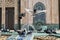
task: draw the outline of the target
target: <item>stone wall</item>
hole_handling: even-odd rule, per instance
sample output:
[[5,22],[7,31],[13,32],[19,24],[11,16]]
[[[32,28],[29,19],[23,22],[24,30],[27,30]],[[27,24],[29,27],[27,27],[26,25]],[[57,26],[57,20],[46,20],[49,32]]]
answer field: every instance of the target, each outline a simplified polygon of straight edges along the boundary
[[[24,24],[28,24],[26,23],[33,24],[33,13],[29,14],[29,13],[25,11],[25,8],[32,9],[33,11],[34,5],[38,2],[42,2],[45,6],[47,11],[46,12],[46,23],[49,24],[58,24],[59,22],[59,17],[58,4],[58,0],[36,0],[38,1],[34,0],[21,0],[21,13],[25,13],[25,17],[22,18],[21,23]],[[2,9],[2,24],[5,24],[5,7],[14,7],[15,9],[15,13],[14,20],[15,18],[14,23],[15,24],[19,23],[18,22],[18,1],[16,0],[0,0],[0,6]]]
[[[21,0],[22,2],[21,4],[22,5],[21,8],[22,10],[21,11],[26,13],[26,17],[23,18],[22,20],[22,23],[26,23],[28,21],[29,18],[29,22],[31,24],[33,23],[33,16],[32,15],[33,13],[29,14],[25,12],[24,8],[29,8],[29,9],[32,9],[32,11],[34,6],[37,2],[42,2],[45,6],[47,11],[46,11],[46,22],[47,24],[58,24],[59,23],[58,0],[37,0],[37,1],[36,0],[25,0],[23,1],[23,0]],[[31,16],[29,17],[29,16]],[[25,19],[25,20],[24,20]],[[24,20],[24,21],[23,20]]]

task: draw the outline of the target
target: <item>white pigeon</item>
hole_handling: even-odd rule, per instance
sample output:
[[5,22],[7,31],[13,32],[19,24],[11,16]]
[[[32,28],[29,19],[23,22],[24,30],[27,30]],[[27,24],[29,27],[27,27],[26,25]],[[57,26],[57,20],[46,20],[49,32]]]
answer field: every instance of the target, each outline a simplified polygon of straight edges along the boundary
[[33,10],[25,8],[25,11],[29,13],[32,13],[33,11]]
[[[29,13],[33,13],[33,10],[25,8],[25,11]],[[46,12],[46,10],[37,10],[35,14],[43,12]]]
[[36,13],[46,12],[46,10],[37,10]]

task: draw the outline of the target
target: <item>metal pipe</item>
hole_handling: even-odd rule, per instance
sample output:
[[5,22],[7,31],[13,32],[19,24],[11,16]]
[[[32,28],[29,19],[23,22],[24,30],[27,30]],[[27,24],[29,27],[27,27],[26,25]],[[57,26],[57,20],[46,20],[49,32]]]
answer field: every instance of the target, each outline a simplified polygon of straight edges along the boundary
[[21,14],[20,16],[21,13],[21,9],[20,11],[21,7],[21,0],[18,0],[18,27],[20,31],[21,27]]

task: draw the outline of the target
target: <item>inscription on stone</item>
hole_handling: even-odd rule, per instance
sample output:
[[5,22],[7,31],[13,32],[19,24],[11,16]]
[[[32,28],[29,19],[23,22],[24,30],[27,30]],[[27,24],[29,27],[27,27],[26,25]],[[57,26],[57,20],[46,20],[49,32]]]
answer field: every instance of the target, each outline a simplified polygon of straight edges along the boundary
[[14,6],[14,4],[15,0],[5,0],[6,6]]

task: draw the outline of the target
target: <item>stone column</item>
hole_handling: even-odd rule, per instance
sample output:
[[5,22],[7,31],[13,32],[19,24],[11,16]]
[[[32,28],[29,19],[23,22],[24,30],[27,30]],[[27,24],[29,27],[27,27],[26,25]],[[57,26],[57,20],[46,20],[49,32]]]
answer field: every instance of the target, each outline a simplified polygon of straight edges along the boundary
[[[29,18],[28,16],[29,20],[29,24],[33,24],[33,12],[32,12],[30,13],[29,14]],[[35,0],[29,0],[29,5],[28,3],[29,7],[28,5],[29,9],[33,10],[33,1]]]
[[15,30],[19,29],[18,26],[18,0],[13,0],[15,1],[14,4],[14,28]]
[[21,13],[25,13],[25,16],[23,18],[22,16],[21,23],[22,24],[26,24],[26,11],[25,12],[26,4],[26,0],[21,0]]
[[[1,0],[3,1],[2,4],[2,24],[4,24],[5,27],[5,0]],[[2,25],[2,26],[3,26],[4,25]]]
[[14,24],[18,24],[18,0],[15,0],[14,9],[15,7],[14,14]]
[[58,0],[52,0],[52,23],[54,24],[58,24],[59,22],[59,13],[58,4]]
[[47,0],[46,3],[47,3],[46,10],[47,8],[46,18],[46,22],[47,24],[51,24],[52,22],[52,15],[51,4],[51,0]]

